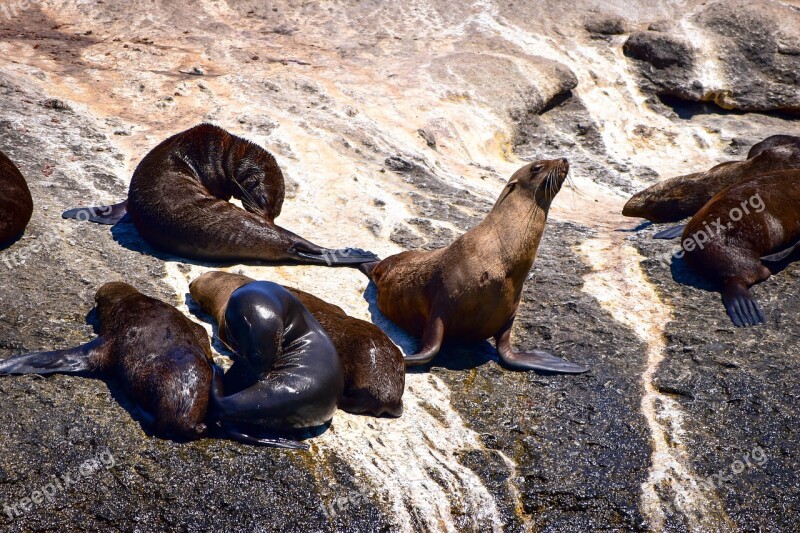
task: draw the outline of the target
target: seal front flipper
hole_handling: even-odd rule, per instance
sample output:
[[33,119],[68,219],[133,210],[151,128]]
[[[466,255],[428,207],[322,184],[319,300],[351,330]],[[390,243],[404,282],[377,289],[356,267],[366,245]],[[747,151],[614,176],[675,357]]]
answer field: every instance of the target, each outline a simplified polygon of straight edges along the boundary
[[38,352],[15,356],[0,362],[0,375],[21,374],[50,374],[55,373],[72,374],[90,372],[97,369],[105,356],[106,340],[101,336],[86,344],[69,349],[45,352]]
[[511,343],[511,329],[515,316],[512,316],[508,323],[495,337],[498,354],[504,365],[512,369],[521,370],[531,370],[570,374],[579,374],[589,371],[588,367],[569,362],[542,351],[514,352]]
[[661,231],[653,235],[653,239],[660,239],[669,240],[681,237],[686,226],[685,224],[683,225],[677,225]]
[[68,210],[62,213],[62,218],[69,219],[76,219],[82,221],[89,221],[101,224],[109,225],[113,225],[121,221],[126,221],[130,218],[127,212],[127,200],[117,204],[106,206],[76,208]]
[[729,316],[736,327],[755,326],[761,323],[765,323],[765,318],[763,313],[746,286],[740,283],[729,283],[725,288],[722,294],[723,302]]

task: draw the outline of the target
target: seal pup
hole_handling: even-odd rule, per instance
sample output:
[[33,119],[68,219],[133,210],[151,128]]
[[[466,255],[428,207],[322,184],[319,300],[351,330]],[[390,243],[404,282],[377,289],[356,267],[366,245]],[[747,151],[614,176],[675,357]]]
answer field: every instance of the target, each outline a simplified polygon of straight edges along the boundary
[[318,427],[328,422],[335,412],[343,393],[344,381],[342,366],[334,346],[322,327],[303,305],[283,287],[272,282],[254,281],[233,290],[227,299],[211,291],[202,291],[193,283],[193,296],[202,309],[217,320],[219,338],[234,351],[234,363],[224,376],[217,371],[211,393],[214,409],[214,419],[219,421],[224,429],[246,433],[255,427],[285,432]]
[[[283,287],[299,300],[324,329],[334,346],[342,364],[344,376],[344,392],[338,408],[351,413],[399,417],[403,412],[402,396],[404,391],[405,371],[402,353],[382,330],[373,324],[349,316],[340,308],[304,291],[289,287]],[[204,307],[218,310],[225,304],[236,289],[257,281],[244,275],[212,270],[203,274],[190,283],[190,293],[196,302],[205,302]]]
[[[208,336],[204,328],[188,319],[173,306],[144,295],[132,286],[122,282],[113,282],[102,285],[95,295],[96,308],[100,323],[100,336],[86,344],[70,349],[26,354],[12,357],[0,362],[0,375],[25,374],[77,374],[92,377],[112,377],[117,379],[126,395],[142,408],[154,434],[161,437],[188,440],[212,435],[206,420],[213,375],[213,362]],[[302,444],[287,439],[241,435],[232,428],[225,436],[245,443],[290,448],[305,448]]]
[[24,231],[32,215],[33,203],[30,191],[24,178],[18,168],[4,153],[0,152],[0,247],[20,236]]
[[567,176],[569,165],[566,159],[536,161],[526,165],[513,174],[491,211],[481,223],[458,238],[448,247],[432,251],[406,251],[360,267],[378,287],[377,303],[381,312],[403,328],[422,339],[418,353],[405,357],[406,365],[420,365],[430,362],[440,350],[443,340],[449,338],[478,342],[494,337],[501,361],[509,368],[524,370],[540,370],[564,373],[582,373],[589,369],[540,351],[518,352],[512,349],[511,330],[520,301],[523,285],[532,266],[545,225],[550,205]]
[[[675,222],[694,215],[715,195],[730,185],[755,175],[774,171],[800,168],[800,147],[790,144],[785,144],[767,148],[748,160],[727,162],[717,165],[706,171],[671,178],[657,183],[633,196],[623,208],[623,216],[644,218],[656,223]],[[680,236],[684,226],[679,226],[660,233],[657,237],[670,239]]]
[[773,273],[766,264],[784,260],[796,250],[800,241],[800,170],[787,170],[760,175],[737,183],[720,192],[688,222],[682,236],[682,248],[689,266],[698,273],[722,286],[722,299],[728,314],[737,327],[757,325],[765,322],[764,314],[750,293],[749,287],[770,277]]
[[[128,214],[141,236],[155,247],[163,251],[191,259],[221,262],[261,261],[275,262],[284,261],[309,264],[353,265],[378,259],[374,254],[353,248],[334,250],[320,247],[275,224],[284,200],[284,181],[282,173],[273,156],[261,147],[212,124],[201,124],[165,140],[146,155],[138,165],[131,180],[127,201],[111,206],[71,209],[63,213],[63,218],[76,218],[106,224],[116,224]],[[244,210],[229,202],[232,196],[242,201]]]

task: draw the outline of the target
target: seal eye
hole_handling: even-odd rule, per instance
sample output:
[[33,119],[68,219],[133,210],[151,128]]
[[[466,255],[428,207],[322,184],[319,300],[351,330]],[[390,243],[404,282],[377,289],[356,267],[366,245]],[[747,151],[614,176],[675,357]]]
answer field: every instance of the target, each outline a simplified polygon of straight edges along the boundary
[[542,171],[543,167],[543,165],[537,165],[532,168],[532,172],[534,173],[538,173]]

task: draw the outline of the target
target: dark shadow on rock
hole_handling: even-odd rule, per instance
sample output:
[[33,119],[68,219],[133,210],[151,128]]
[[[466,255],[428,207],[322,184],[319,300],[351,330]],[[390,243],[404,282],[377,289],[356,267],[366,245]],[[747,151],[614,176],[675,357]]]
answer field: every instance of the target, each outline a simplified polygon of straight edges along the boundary
[[739,116],[757,114],[787,120],[796,120],[799,118],[795,115],[775,111],[769,112],[758,112],[744,111],[736,109],[726,109],[710,101],[698,101],[682,98],[681,97],[667,94],[661,94],[657,96],[661,103],[662,103],[674,111],[682,120],[689,120],[697,116],[704,115],[725,115]]
[[654,224],[650,221],[644,221],[635,227],[627,229],[623,228],[617,229],[613,231],[619,232],[632,233],[636,233],[640,231],[648,228]]

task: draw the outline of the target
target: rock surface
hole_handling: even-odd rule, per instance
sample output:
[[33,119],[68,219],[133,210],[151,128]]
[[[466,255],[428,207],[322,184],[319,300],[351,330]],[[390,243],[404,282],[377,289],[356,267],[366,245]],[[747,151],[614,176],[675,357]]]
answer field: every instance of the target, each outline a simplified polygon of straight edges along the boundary
[[[800,127],[785,114],[797,112],[797,8],[783,2],[640,2],[630,5],[583,0],[566,9],[561,1],[536,3],[376,1],[354,3],[165,1],[112,3],[45,0],[0,5],[0,148],[15,161],[29,182],[37,206],[25,237],[0,253],[0,356],[79,344],[93,337],[91,302],[99,284],[120,278],[178,307],[212,330],[187,294],[190,279],[214,267],[155,252],[128,226],[113,229],[59,218],[63,208],[118,202],[139,159],[163,138],[202,121],[212,121],[273,151],[287,177],[287,200],[278,223],[323,245],[366,247],[384,256],[406,249],[441,247],[481,220],[514,170],[531,159],[568,157],[574,184],[558,194],[513,332],[517,346],[542,348],[592,367],[581,377],[509,372],[498,365],[492,345],[448,347],[431,365],[409,373],[402,419],[375,419],[339,413],[307,452],[288,452],[210,440],[183,444],[152,438],[116,384],[64,376],[1,379],[0,516],[5,529],[316,531],[432,530],[585,531],[592,529],[693,531],[797,530],[798,414],[795,282],[800,270],[795,263],[754,290],[769,319],[763,328],[735,330],[725,315],[718,296],[670,258],[670,244],[649,240],[654,231],[618,214],[629,194],[658,180],[744,156],[754,142],[776,133],[800,135]],[[389,323],[376,309],[374,288],[355,270],[312,267],[222,266],[303,288],[385,328],[407,354],[418,342]],[[22,510],[23,499],[54,492]],[[229,354],[215,341],[220,363]]]

